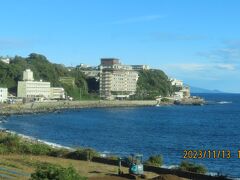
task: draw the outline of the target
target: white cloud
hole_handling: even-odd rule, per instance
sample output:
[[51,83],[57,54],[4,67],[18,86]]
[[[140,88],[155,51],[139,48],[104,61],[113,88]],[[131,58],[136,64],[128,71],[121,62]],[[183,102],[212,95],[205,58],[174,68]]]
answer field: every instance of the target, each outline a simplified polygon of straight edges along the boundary
[[216,62],[221,62],[228,63],[235,62],[239,62],[240,58],[240,42],[238,41],[228,41],[223,43],[225,47],[224,47],[212,50],[205,52],[198,52],[197,55],[207,58]]
[[225,70],[232,71],[236,70],[236,65],[232,64],[217,64],[214,66],[218,69],[222,69]]
[[167,66],[170,68],[172,68],[184,71],[201,71],[205,69],[206,67],[206,65],[204,64],[198,64],[192,63],[188,64],[184,63],[186,64],[168,64]]
[[217,70],[232,71],[236,70],[236,66],[235,64],[219,63],[207,63],[203,64],[199,63],[186,63],[182,64],[170,64],[166,65],[167,68],[174,69],[178,71],[190,72],[194,72],[207,71],[205,72],[212,70]]

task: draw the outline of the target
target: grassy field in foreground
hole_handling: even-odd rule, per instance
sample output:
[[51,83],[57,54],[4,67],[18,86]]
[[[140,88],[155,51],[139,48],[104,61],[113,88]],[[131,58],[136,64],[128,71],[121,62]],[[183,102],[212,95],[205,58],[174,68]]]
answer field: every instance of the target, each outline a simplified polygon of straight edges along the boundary
[[[6,175],[5,179],[8,176],[18,179],[28,179],[30,178],[30,174],[34,172],[36,167],[40,164],[48,162],[48,163],[60,165],[64,167],[66,167],[73,166],[77,171],[77,172],[83,176],[88,177],[103,177],[107,175],[116,175],[118,171],[118,167],[117,166],[107,165],[104,164],[85,161],[59,158],[46,156],[41,156],[23,155],[12,154],[8,155],[0,155],[0,180],[1,178],[1,174],[3,175],[2,178]],[[147,177],[150,178],[155,177],[158,175],[150,172],[146,172]],[[127,173],[128,169],[123,167],[123,171]]]

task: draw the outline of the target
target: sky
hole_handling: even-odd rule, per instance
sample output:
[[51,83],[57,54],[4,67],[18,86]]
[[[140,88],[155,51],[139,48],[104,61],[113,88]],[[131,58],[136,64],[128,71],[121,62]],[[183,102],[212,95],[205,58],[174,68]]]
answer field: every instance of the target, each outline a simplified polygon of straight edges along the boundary
[[5,0],[0,0],[1,4],[0,17],[0,56],[12,56],[19,55],[25,57],[34,52],[45,55],[52,62],[72,66],[82,63],[92,65],[99,65],[101,57],[118,57],[123,64],[147,64],[154,68],[162,69],[168,76],[183,80],[188,85],[209,89],[217,89],[226,92],[240,93],[240,15],[240,0],[234,0],[114,0]]

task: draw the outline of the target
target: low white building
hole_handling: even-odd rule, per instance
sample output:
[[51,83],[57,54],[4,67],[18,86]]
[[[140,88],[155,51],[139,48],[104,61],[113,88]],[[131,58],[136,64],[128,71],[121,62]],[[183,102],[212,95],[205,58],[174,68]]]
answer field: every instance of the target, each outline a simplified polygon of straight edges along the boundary
[[150,68],[150,66],[148,65],[131,65],[132,69],[137,71],[142,70],[149,70]]
[[190,88],[188,86],[184,86],[181,90],[174,93],[174,99],[176,100],[180,100],[184,98],[189,98],[190,96]]
[[33,73],[30,69],[26,69],[23,73],[23,81],[18,81],[18,83],[17,96],[21,98],[29,98],[42,97],[48,99],[50,98],[50,82],[36,81],[34,81],[33,74]]
[[174,96],[174,100],[179,100],[183,99],[184,95],[183,97],[183,92],[179,91],[180,92],[175,92]]
[[181,87],[183,87],[183,81],[182,80],[178,80],[174,78],[172,78],[170,79],[172,86]]
[[10,59],[8,58],[0,58],[0,61],[5,62],[3,63],[9,64],[10,63]]
[[23,73],[23,81],[18,81],[17,97],[24,98],[31,98],[51,99],[65,99],[65,92],[63,88],[59,87],[51,87],[50,82],[43,82],[42,80],[38,81],[34,81],[33,73],[30,69],[26,69]]
[[51,99],[65,99],[66,97],[65,98],[65,93],[64,88],[58,87],[51,87],[50,89],[51,93],[50,91],[51,95],[50,93]]
[[91,77],[94,78],[99,79],[99,77],[100,71],[98,70],[81,70],[81,72],[83,72],[87,77]]
[[21,98],[28,98],[43,97],[47,99],[51,98],[50,97],[50,82],[34,81],[19,81],[18,84],[17,96]]
[[0,88],[0,103],[6,102],[8,98],[8,89],[6,88]]

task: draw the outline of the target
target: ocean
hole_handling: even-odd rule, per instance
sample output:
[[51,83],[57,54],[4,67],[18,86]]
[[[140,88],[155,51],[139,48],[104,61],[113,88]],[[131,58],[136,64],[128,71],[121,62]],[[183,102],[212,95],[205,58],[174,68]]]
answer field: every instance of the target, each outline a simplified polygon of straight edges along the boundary
[[[178,164],[185,160],[205,165],[210,173],[217,173],[234,177],[240,177],[240,159],[238,156],[238,150],[240,150],[240,130],[238,125],[240,124],[240,94],[200,94],[209,104],[201,106],[170,106],[148,107],[108,108],[95,108],[72,110],[68,110],[58,113],[52,113],[29,115],[16,115],[8,117],[7,122],[0,124],[1,128],[6,128],[12,131],[45,141],[73,148],[80,147],[90,147],[95,149],[100,152],[114,154],[121,156],[127,156],[131,153],[142,153],[145,160],[151,155],[161,154],[163,156],[164,166],[170,167]],[[194,158],[189,155],[187,160],[184,157],[187,149],[188,154],[190,150],[195,151],[199,154],[200,150],[212,153],[209,157]],[[219,157],[213,156],[213,151],[221,153]],[[224,150],[224,158],[221,157]],[[226,154],[231,153],[229,158]]]

